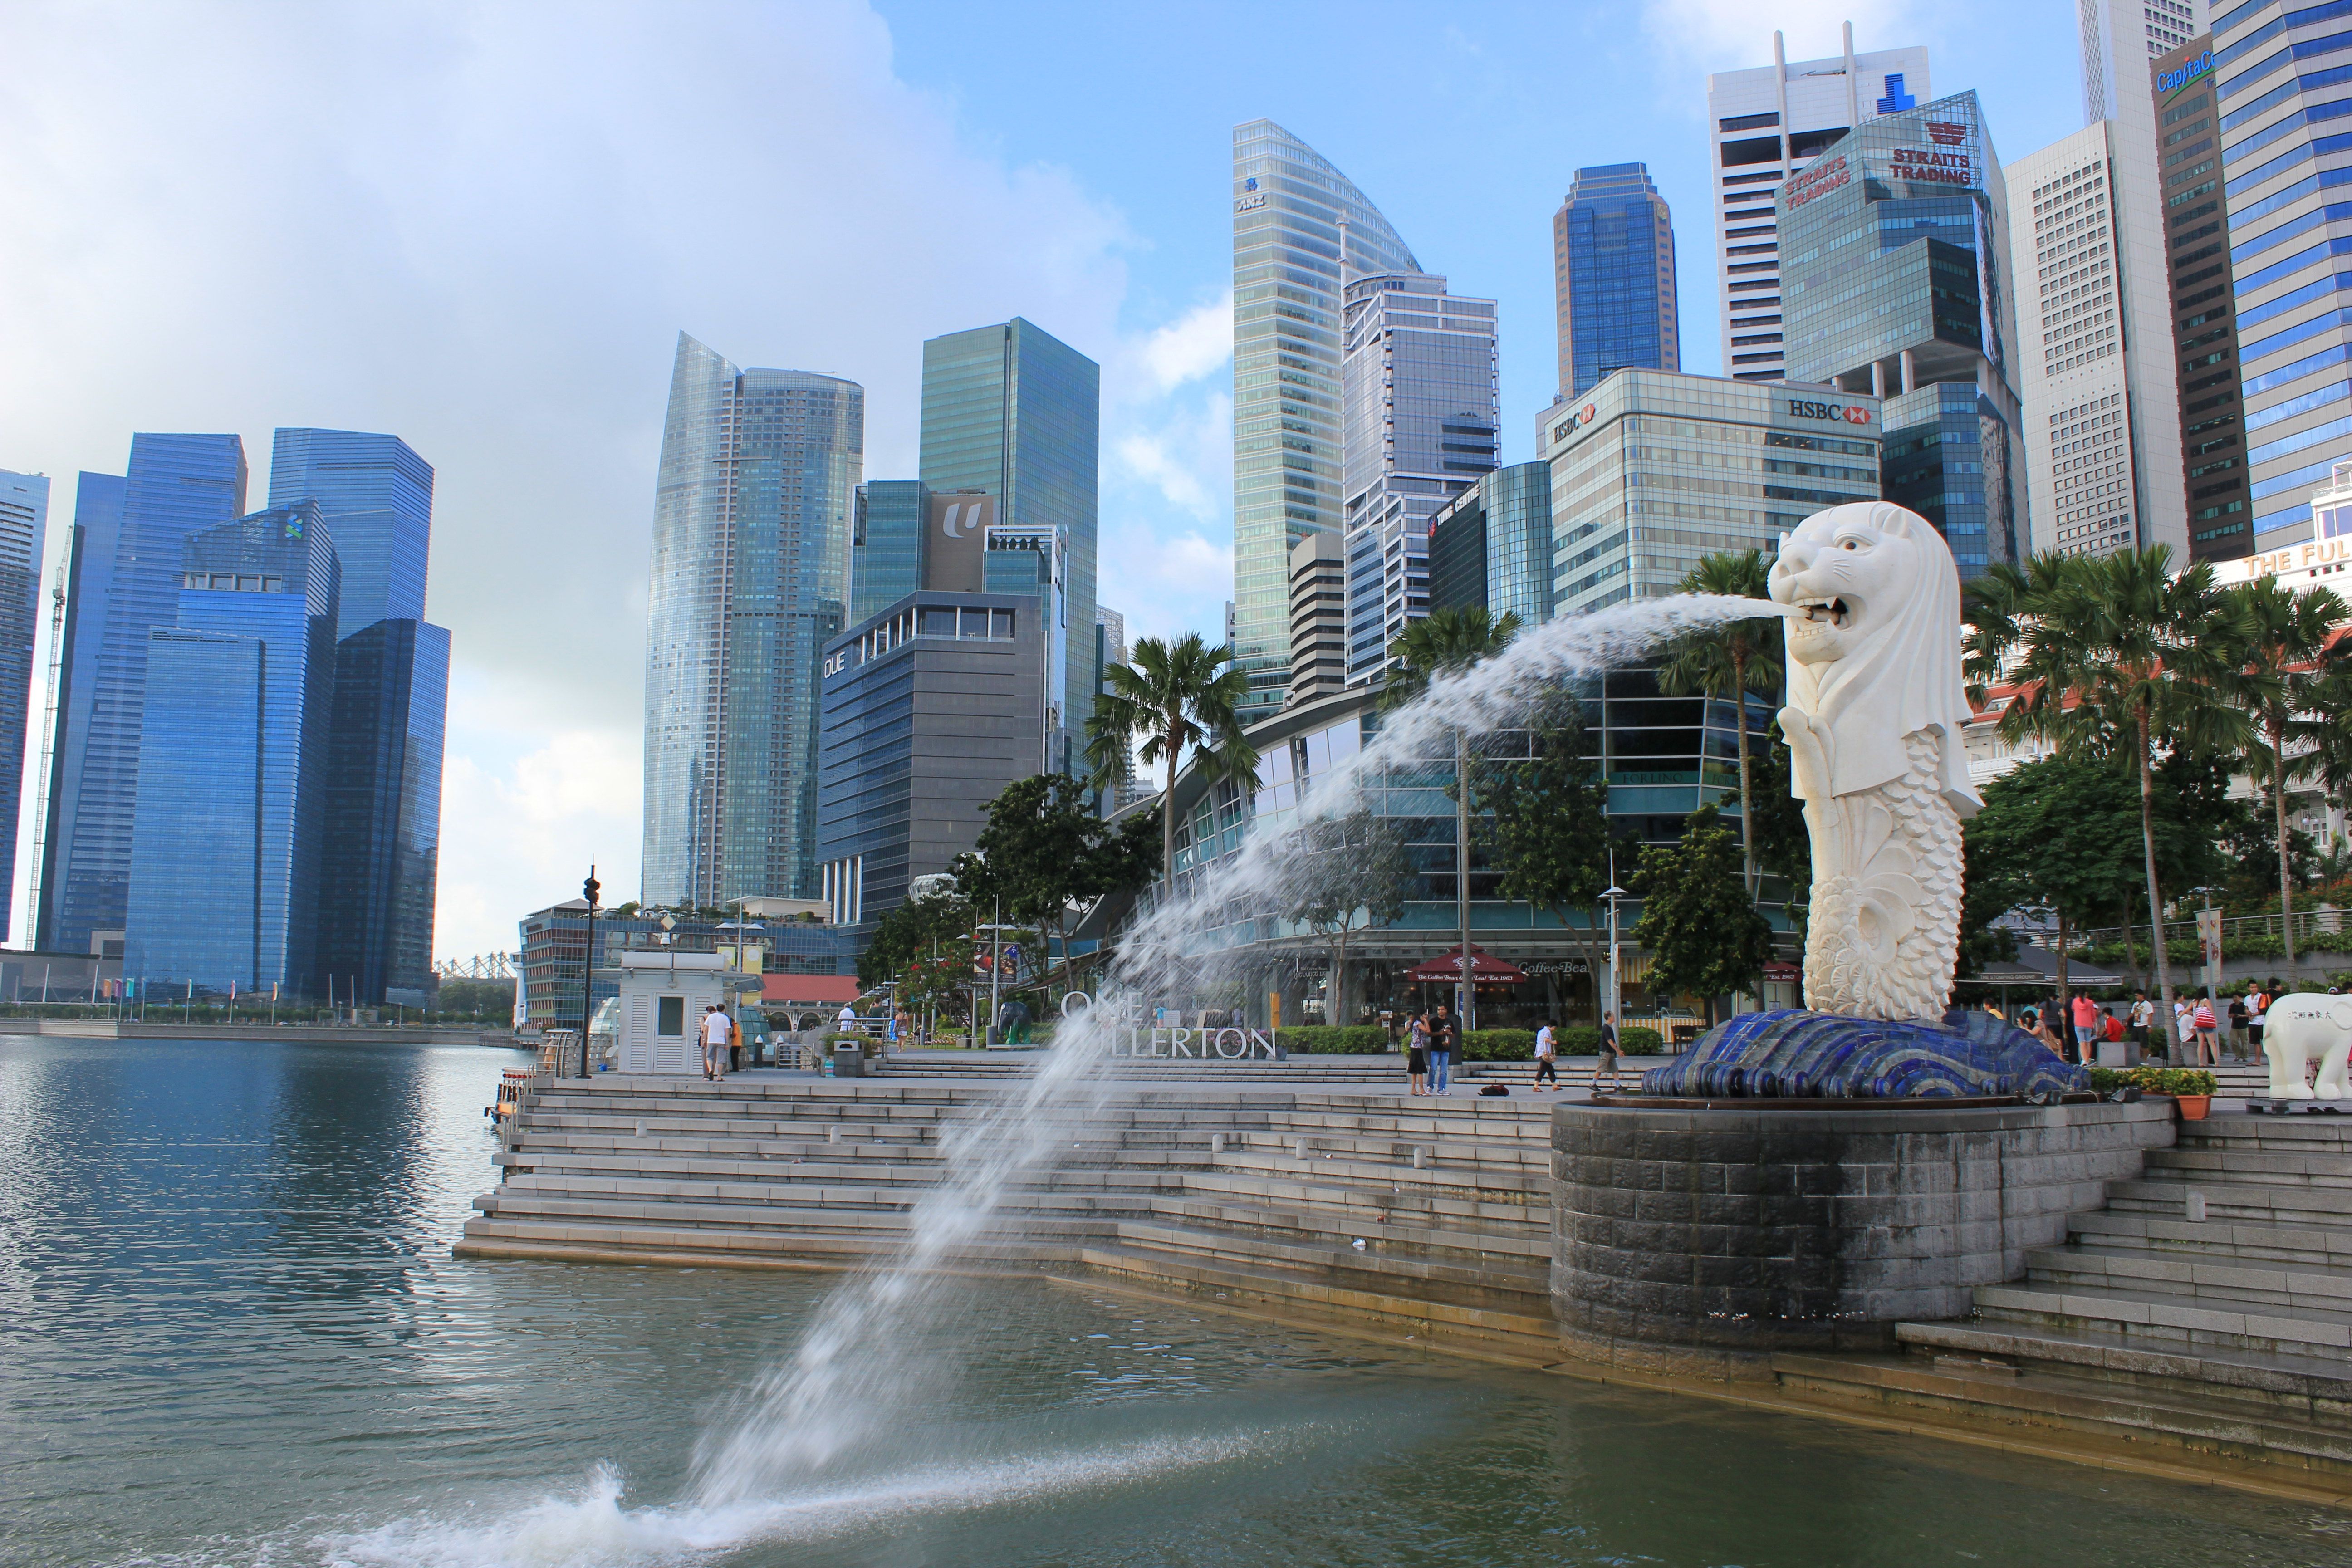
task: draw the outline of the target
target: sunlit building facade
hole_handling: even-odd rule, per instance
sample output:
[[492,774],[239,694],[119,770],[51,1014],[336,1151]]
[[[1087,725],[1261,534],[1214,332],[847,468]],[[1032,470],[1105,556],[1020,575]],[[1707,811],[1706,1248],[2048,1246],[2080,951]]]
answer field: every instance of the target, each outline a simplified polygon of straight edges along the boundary
[[1680,370],[1678,292],[1671,212],[1642,163],[1580,168],[1554,220],[1556,310],[1558,321],[1560,396],[1578,396],[1621,367]]
[[1341,246],[1344,229],[1346,276],[1421,272],[1420,265],[1390,224],[1336,167],[1273,121],[1257,120],[1235,127],[1234,134],[1234,500],[1235,575],[1232,646],[1250,688],[1244,710],[1255,719],[1278,710],[1289,685],[1288,568],[1291,546],[1316,530],[1343,532]]

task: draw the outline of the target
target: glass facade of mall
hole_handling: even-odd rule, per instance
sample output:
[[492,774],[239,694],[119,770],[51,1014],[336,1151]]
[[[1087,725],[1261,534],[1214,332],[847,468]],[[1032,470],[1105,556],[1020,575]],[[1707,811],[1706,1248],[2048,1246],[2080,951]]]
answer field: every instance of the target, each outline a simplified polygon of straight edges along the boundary
[[[1588,747],[1609,782],[1607,814],[1624,868],[1635,863],[1641,844],[1677,841],[1690,812],[1737,794],[1737,710],[1731,702],[1662,695],[1650,670],[1624,669],[1590,678],[1579,689]],[[1373,742],[1381,729],[1376,693],[1360,689],[1299,706],[1250,731],[1261,760],[1247,782],[1209,781],[1194,771],[1179,779],[1178,880],[1238,852],[1252,834],[1285,832],[1315,786]],[[1402,973],[1455,946],[1458,937],[1454,764],[1449,743],[1437,754],[1379,771],[1364,781],[1364,805],[1400,830],[1412,878],[1402,917],[1350,939],[1350,956],[1364,967],[1356,993],[1370,1007],[1432,1002],[1403,986]],[[1480,1001],[1481,1022],[1489,1026],[1529,1026],[1546,1014],[1567,1022],[1594,1022],[1593,995],[1579,940],[1606,921],[1604,910],[1578,913],[1571,933],[1553,912],[1501,896],[1498,873],[1474,824],[1468,872],[1473,943],[1536,977],[1507,998]],[[1295,922],[1262,915],[1222,927],[1210,939],[1223,948],[1255,948],[1270,973],[1320,974],[1325,967],[1328,942]],[[1529,732],[1513,730],[1481,738],[1473,764],[1475,798],[1477,771],[1527,757]],[[1627,1003],[1633,1022],[1661,1005],[1640,992],[1646,959],[1629,950]],[[1757,693],[1748,700],[1747,720],[1755,744],[1761,744],[1778,701]],[[1762,890],[1766,914],[1784,931],[1786,889],[1769,878]],[[1629,900],[1621,910],[1621,927],[1629,932],[1640,905]],[[1244,992],[1261,1012],[1266,984]]]
[[1551,618],[1553,592],[1551,567],[1550,468],[1547,462],[1528,462],[1496,469],[1434,515],[1429,544],[1431,607],[1482,607],[1497,619],[1515,615],[1522,626],[1535,626]]
[[[2352,454],[2352,271],[2343,259],[2352,252],[2352,176],[2340,122],[2352,109],[2352,67],[2345,63],[2346,23],[2335,7],[2259,0],[2218,8],[2211,27],[2210,75],[2227,228],[2254,549],[2263,552],[2316,537],[2310,492],[2329,485],[2335,462]],[[2223,520],[2192,516],[2192,530],[2214,530]]]
[[815,824],[818,666],[824,643],[841,630],[846,615],[855,491],[863,477],[863,388],[839,378],[788,370],[740,369],[682,332],[674,368],[655,502],[646,660],[642,895],[646,902],[712,907],[746,896],[812,897],[817,882]]
[[190,536],[181,552],[175,625],[150,631],[125,931],[124,973],[155,987],[305,993],[314,974],[340,570],[333,543],[315,502],[267,510]]
[[183,546],[194,535],[244,515],[248,473],[241,439],[235,435],[134,434],[125,476],[81,475],[76,518],[84,536],[72,593],[76,609],[61,675],[61,701],[40,946],[78,952],[92,951],[92,941],[120,940],[128,909],[142,751],[142,716],[152,631],[178,625]]
[[1703,557],[1723,551],[1777,550],[1779,535],[1826,507],[1880,498],[1879,400],[1818,388],[1645,371],[1623,371],[1611,377],[1585,399],[1548,408],[1538,431],[1538,450],[1549,460],[1554,615],[1581,614],[1625,600],[1670,595]]
[[1010,321],[929,340],[924,344],[920,479],[933,492],[983,492],[997,499],[996,531],[1055,536],[1062,616],[1046,629],[1055,647],[1057,725],[1055,767],[1067,768],[1071,752],[1081,749],[1097,681],[1092,660],[1097,575],[1099,442],[1099,370],[1095,362],[1024,320]]
[[1430,517],[1496,467],[1499,403],[1495,302],[1448,295],[1444,279],[1416,273],[1350,278],[1345,290],[1343,406],[1348,636],[1347,679],[1350,683],[1377,679],[1386,667],[1388,646],[1428,609],[1427,551]]
[[1288,567],[1291,546],[1315,531],[1344,531],[1340,443],[1342,347],[1340,240],[1345,221],[1347,276],[1423,270],[1410,250],[1383,216],[1331,163],[1270,120],[1237,125],[1234,132],[1234,649],[1249,684],[1246,715],[1262,719],[1281,707],[1289,680]]
[[2010,375],[2016,311],[2009,267],[2007,187],[1973,91],[1864,121],[1777,191],[1788,374],[1793,380],[1832,384],[1844,394],[1883,397],[1887,462],[1906,462],[1902,477],[1888,469],[1888,495],[1927,516],[1946,536],[1964,579],[2016,556],[2025,514],[2019,398]]
[[1555,267],[1561,396],[1580,396],[1621,367],[1679,370],[1678,291],[1670,209],[1639,163],[1578,169],[1564,204],[1555,215]]

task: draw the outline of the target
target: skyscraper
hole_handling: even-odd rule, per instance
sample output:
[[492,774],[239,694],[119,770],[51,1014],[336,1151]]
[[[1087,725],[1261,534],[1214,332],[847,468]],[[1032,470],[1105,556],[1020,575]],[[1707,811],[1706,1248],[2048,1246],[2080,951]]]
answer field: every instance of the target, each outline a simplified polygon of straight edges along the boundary
[[1773,35],[1773,66],[1713,74],[1708,80],[1708,114],[1714,121],[1722,207],[1717,221],[1720,300],[1724,321],[1723,369],[1738,379],[1775,381],[1790,373],[1783,346],[1780,263],[1784,252],[1772,200],[1783,181],[1809,168],[1854,128],[1879,115],[1906,111],[1930,98],[1927,51],[1916,47],[1856,55],[1849,24],[1843,55],[1822,59],[1787,62],[1780,32]]
[[1378,210],[1329,163],[1272,121],[1257,119],[1234,129],[1234,521],[1235,584],[1232,647],[1250,686],[1243,718],[1252,721],[1277,711],[1288,685],[1288,568],[1291,545],[1314,531],[1343,531],[1340,412],[1342,356],[1341,242],[1345,234],[1347,277],[1422,271],[1412,254]]
[[850,622],[858,623],[926,585],[925,568],[929,556],[929,488],[919,480],[870,480],[858,487],[854,531]]
[[1580,168],[1563,205],[1555,215],[1555,279],[1561,398],[1580,396],[1612,371],[1627,366],[1679,371],[1678,297],[1671,212],[1641,163]]
[[2215,104],[2210,37],[2208,34],[2151,60],[2159,193],[2166,202],[2163,237],[2169,272],[2169,358],[2176,371],[2181,468],[2162,479],[2181,493],[2191,559],[2219,560],[2241,558],[2253,551],[2253,536],[2237,327],[2240,318],[2230,279],[2227,195],[2215,185]]
[[449,634],[424,621],[435,470],[404,441],[391,435],[310,428],[280,428],[275,433],[269,489],[273,508],[313,501],[332,535],[341,570],[333,705],[325,755],[324,823],[315,991],[361,1005],[423,1005],[427,999],[437,869],[438,815],[449,659]]
[[1347,604],[1345,559],[1339,536],[1319,530],[1298,542],[1291,551],[1290,606],[1291,680],[1285,705],[1295,705],[1339,692],[1346,686]]
[[1347,678],[1350,684],[1377,679],[1385,667],[1388,644],[1428,610],[1427,555],[1429,519],[1438,509],[1496,467],[1499,408],[1495,301],[1448,295],[1444,279],[1418,273],[1353,274],[1345,289],[1342,466],[1348,605]]
[[434,469],[403,440],[392,435],[312,428],[278,428],[274,435],[268,496],[269,507],[290,506],[305,499],[316,500],[332,533],[343,570],[338,638],[385,618],[421,620],[425,613],[434,479]]
[[1099,447],[1099,369],[1093,361],[1017,316],[1006,322],[930,339],[924,343],[920,479],[932,492],[981,492],[997,498],[997,528],[1059,530],[1063,619],[1045,628],[1057,651],[1055,769],[1082,767],[1070,757],[1082,749],[1097,679],[1092,663],[1096,594]]
[[248,475],[241,439],[236,435],[140,434],[133,437],[128,471],[121,479],[84,475],[76,521],[88,527],[77,594],[81,602],[64,678],[68,694],[58,736],[58,783],[51,800],[58,824],[45,848],[54,873],[45,879],[44,897],[49,907],[43,944],[79,952],[121,935],[128,906],[142,748],[142,723],[151,631],[178,626],[183,548],[190,536],[244,516]]
[[75,510],[66,563],[68,593],[58,647],[54,649],[47,709],[47,754],[39,763],[46,780],[45,809],[37,826],[32,947],[46,948],[55,945],[62,879],[80,795],[102,631],[105,625],[125,486],[121,476],[79,473]]
[[2015,311],[2009,261],[2007,187],[1973,92],[1965,92],[1865,122],[1780,190],[1778,209],[1787,302],[1788,377],[1880,397],[1883,497],[1924,514],[1944,533],[1964,578],[2015,557],[2026,511],[2018,428],[2021,414],[2011,379]]
[[123,973],[152,984],[249,992],[274,985],[300,994],[313,975],[340,570],[331,539],[316,503],[308,501],[266,510],[187,536],[180,553],[175,625],[151,627],[142,712],[141,753],[128,890]]
[[49,483],[47,478],[0,469],[0,821],[9,827],[0,847],[0,932],[7,929],[14,887],[16,839],[13,828],[17,819],[28,752],[26,726],[29,710],[34,647],[38,626]]
[[1497,468],[1435,514],[1430,531],[1430,606],[1482,607],[1496,619],[1514,615],[1524,627],[1539,625],[1551,619],[1554,594],[1550,464],[1540,460]]
[[[2276,0],[2256,0],[2230,9],[2213,21],[2211,74],[2221,168],[2209,177],[2223,181],[2255,552],[2333,535],[2315,529],[2310,496],[2315,488],[2332,489],[2334,465],[2352,451],[2352,274],[2340,259],[2352,252],[2352,203],[2342,192],[2352,173],[2332,165],[2342,135],[2336,123],[2347,109],[2345,67],[2329,59],[2340,49],[2343,24],[2330,6],[2289,7]],[[2192,529],[2200,531],[2224,522],[2191,515]],[[2201,204],[2184,207],[2173,221],[2186,223]],[[2327,527],[2352,521],[2330,508]]]
[[818,882],[815,839],[818,665],[824,642],[843,628],[847,603],[854,495],[863,475],[863,389],[852,381],[791,370],[742,370],[681,332],[667,408],[654,517],[646,706],[643,896],[648,903],[714,906],[746,896],[813,897]]

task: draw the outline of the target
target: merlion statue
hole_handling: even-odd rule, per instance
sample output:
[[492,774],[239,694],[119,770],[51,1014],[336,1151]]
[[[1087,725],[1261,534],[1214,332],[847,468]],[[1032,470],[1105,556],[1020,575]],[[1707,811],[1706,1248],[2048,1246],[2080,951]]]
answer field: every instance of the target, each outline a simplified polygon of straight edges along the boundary
[[1811,516],[1785,540],[1769,577],[1772,598],[1801,612],[1785,623],[1789,702],[1778,716],[1791,752],[1793,794],[1801,801],[1811,840],[1812,882],[1804,971],[1806,1003],[1812,1010],[1883,1020],[1940,1020],[1955,971],[1962,893],[1961,822],[1983,804],[1969,784],[1960,728],[1970,712],[1962,684],[1958,580],[1953,556],[1927,519],[1890,502],[1843,504]]

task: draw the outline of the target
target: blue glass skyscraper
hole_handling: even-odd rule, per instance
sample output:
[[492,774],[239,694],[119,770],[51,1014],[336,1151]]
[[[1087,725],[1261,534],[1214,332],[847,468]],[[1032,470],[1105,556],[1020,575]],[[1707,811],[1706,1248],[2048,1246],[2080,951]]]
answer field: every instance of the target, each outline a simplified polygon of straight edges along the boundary
[[268,505],[288,507],[306,499],[316,501],[335,540],[344,574],[337,632],[339,639],[384,618],[422,620],[425,611],[434,479],[434,469],[403,440],[392,435],[312,428],[278,428],[274,435]]
[[181,550],[175,624],[149,631],[127,905],[124,973],[154,986],[192,984],[210,990],[307,989],[315,963],[327,752],[340,572],[333,545],[317,505],[271,509],[192,535]]
[[1641,163],[1580,168],[1555,218],[1556,294],[1561,396],[1577,397],[1620,367],[1679,371],[1678,296],[1671,213]]
[[392,435],[299,427],[276,431],[269,486],[271,506],[315,503],[333,537],[341,569],[331,731],[327,747],[326,811],[315,992],[364,1005],[424,1005],[429,987],[449,644],[447,631],[424,622],[435,472],[406,442]]
[[124,928],[133,854],[132,831],[142,754],[142,716],[152,630],[178,625],[183,548],[191,535],[238,519],[245,511],[248,468],[237,435],[135,434],[124,478],[84,475],[76,521],[86,529],[78,595],[80,605],[62,677],[68,697],[61,717],[52,812],[58,823],[46,846],[44,945],[80,952]]
[[[1054,748],[1056,767],[1070,767],[1069,752],[1081,748],[1097,680],[1091,658],[1096,602],[1099,435],[1099,370],[1095,362],[1023,319],[928,340],[924,345],[920,478],[932,492],[981,491],[997,498],[1000,527],[1060,531],[1063,623],[1050,627],[1060,688],[1051,695],[1063,741]],[[1069,643],[1072,627],[1083,629],[1078,645]]]

